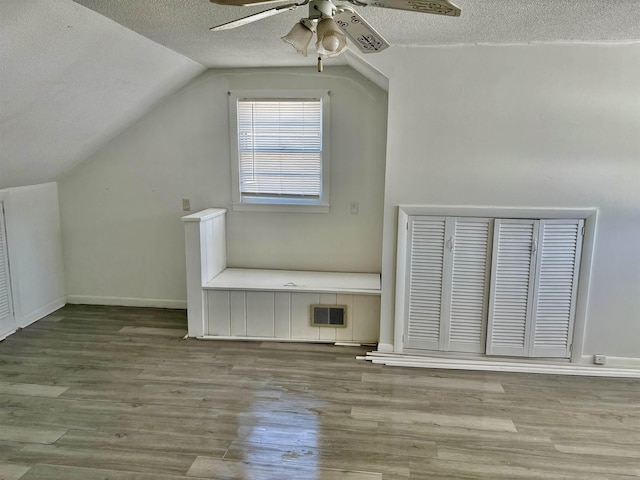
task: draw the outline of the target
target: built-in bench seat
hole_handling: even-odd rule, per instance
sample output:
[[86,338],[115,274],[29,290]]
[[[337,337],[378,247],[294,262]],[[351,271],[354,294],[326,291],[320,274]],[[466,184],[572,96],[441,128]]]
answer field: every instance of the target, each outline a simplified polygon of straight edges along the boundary
[[[208,339],[257,339],[262,340],[373,343],[377,342],[379,331],[380,303],[380,274],[254,269],[226,268],[226,252],[225,209],[209,209],[183,218],[185,223],[187,268],[189,336]],[[310,319],[312,305],[340,305],[346,307],[346,326],[312,326]]]
[[344,293],[370,295],[380,295],[380,274],[303,271],[257,269],[227,268],[213,279],[205,284],[202,288],[209,289],[238,290],[269,291],[310,292],[344,294]]

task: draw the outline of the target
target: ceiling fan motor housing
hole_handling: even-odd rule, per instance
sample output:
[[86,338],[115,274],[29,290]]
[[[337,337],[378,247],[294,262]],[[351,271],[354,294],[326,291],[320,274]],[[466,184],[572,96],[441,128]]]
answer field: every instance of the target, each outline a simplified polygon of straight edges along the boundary
[[309,4],[309,18],[312,19],[331,18],[336,12],[336,8],[330,0],[311,0]]

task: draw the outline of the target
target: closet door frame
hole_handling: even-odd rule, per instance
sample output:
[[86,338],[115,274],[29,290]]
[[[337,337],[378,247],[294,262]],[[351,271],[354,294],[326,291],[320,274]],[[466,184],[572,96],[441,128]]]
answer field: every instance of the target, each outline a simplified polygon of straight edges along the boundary
[[395,305],[392,299],[390,312],[393,312],[393,328],[394,336],[393,351],[399,353],[404,351],[404,338],[406,313],[404,303],[408,287],[405,281],[407,270],[407,231],[409,215],[457,217],[475,217],[537,219],[584,219],[584,232],[576,298],[573,334],[573,346],[570,359],[571,363],[581,363],[584,341],[586,322],[587,304],[589,293],[595,235],[599,211],[595,208],[529,207],[520,208],[483,206],[419,205],[399,205],[397,211],[397,249],[395,278],[382,279],[384,284],[395,287]]

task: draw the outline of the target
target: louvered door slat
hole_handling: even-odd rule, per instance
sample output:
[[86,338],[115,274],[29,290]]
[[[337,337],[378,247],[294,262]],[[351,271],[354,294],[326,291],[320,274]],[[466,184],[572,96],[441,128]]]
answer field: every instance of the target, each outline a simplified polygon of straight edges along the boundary
[[482,353],[485,349],[486,317],[488,286],[488,265],[491,223],[490,219],[476,218],[458,218],[452,219],[455,223],[452,247],[452,265],[450,303],[448,325],[448,341],[445,349],[449,351],[470,352]]
[[575,297],[580,259],[582,239],[583,220],[542,220],[540,224],[539,242],[540,246],[537,262],[536,290],[533,301],[532,325],[533,339],[529,356],[542,357],[569,357],[573,326],[575,303]]
[[0,339],[4,338],[6,335],[15,331],[15,326],[11,302],[10,283],[8,265],[8,254],[7,247],[5,226],[3,208],[2,202],[0,202]]
[[536,233],[536,222],[532,220],[496,220],[494,227],[494,238],[487,340],[487,354],[498,355],[524,355],[527,344],[527,323],[529,316],[529,307],[532,291],[532,273],[534,266],[532,259],[533,239]]
[[446,222],[445,218],[435,217],[420,217],[410,219],[409,233],[408,284],[408,316],[405,333],[406,337],[405,347],[412,348],[435,350],[439,349],[442,293],[442,284],[444,260],[445,226]]

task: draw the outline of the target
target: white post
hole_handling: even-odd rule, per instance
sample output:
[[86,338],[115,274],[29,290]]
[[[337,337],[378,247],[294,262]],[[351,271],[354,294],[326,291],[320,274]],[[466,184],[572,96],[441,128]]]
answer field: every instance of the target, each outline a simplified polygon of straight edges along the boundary
[[181,218],[185,223],[185,242],[186,264],[187,296],[188,337],[201,337],[205,335],[206,331],[207,316],[206,293],[202,287],[226,268],[226,248],[225,209],[210,208]]

